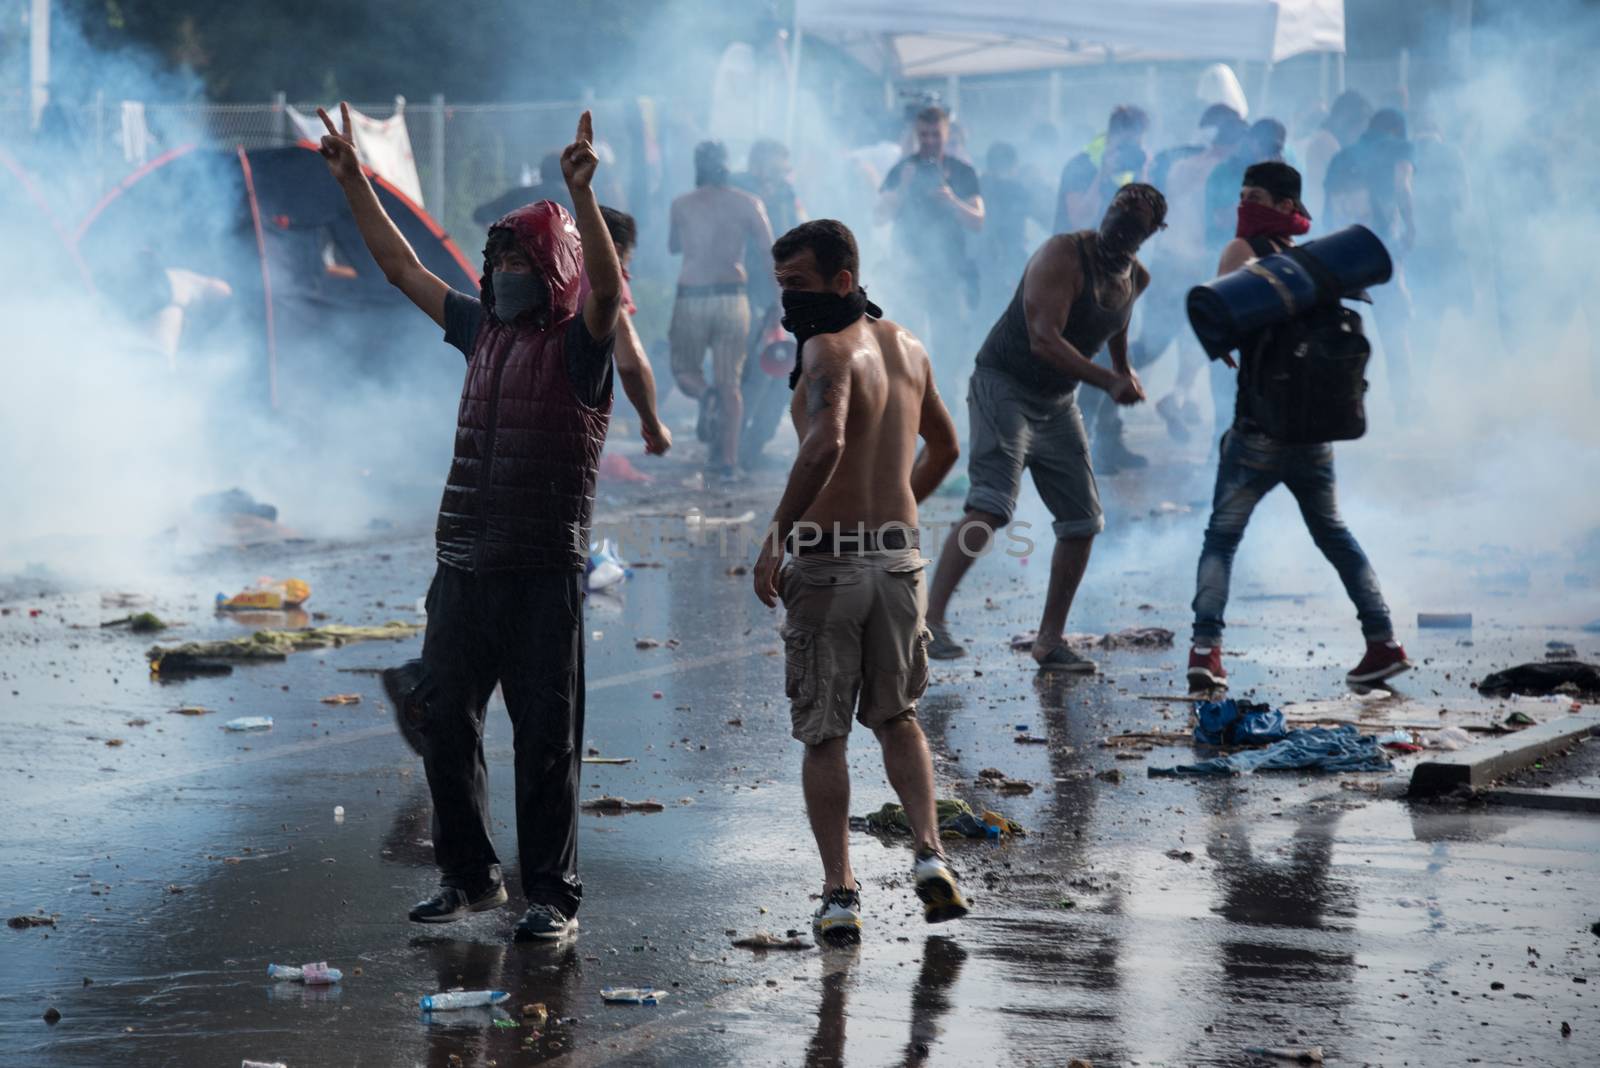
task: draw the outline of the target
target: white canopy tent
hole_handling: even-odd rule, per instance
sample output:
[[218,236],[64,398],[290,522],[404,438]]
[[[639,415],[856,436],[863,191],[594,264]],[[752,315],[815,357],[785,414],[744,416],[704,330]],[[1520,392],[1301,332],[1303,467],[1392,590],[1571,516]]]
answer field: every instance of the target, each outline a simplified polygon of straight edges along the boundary
[[1270,64],[1304,53],[1344,51],[1344,0],[1120,0],[1116,4],[1096,0],[817,0],[795,0],[796,43],[807,34],[834,41],[893,76],[908,78],[959,76],[1046,69],[1092,63],[1173,59],[1251,60]]

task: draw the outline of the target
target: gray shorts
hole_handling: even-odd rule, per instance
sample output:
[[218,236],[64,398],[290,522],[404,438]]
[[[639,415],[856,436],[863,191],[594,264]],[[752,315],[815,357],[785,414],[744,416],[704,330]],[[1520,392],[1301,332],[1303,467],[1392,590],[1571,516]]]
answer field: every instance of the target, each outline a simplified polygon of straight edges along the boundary
[[1104,530],[1104,517],[1089,456],[1088,440],[1074,392],[1063,398],[1040,399],[1003,373],[979,367],[970,378],[968,400],[970,424],[969,465],[970,488],[965,503],[967,509],[988,512],[1009,523],[1014,513],[1025,467],[1032,473],[1034,484],[1054,520],[1051,527],[1056,538],[1089,538]]

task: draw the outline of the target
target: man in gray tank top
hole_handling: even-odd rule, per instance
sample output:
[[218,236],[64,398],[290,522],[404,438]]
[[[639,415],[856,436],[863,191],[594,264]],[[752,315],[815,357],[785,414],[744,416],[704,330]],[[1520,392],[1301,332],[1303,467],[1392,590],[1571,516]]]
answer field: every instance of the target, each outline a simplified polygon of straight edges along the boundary
[[[932,635],[928,655],[944,660],[961,656],[967,651],[950,637],[944,614],[957,585],[978,556],[989,550],[994,534],[1012,521],[1024,469],[1031,470],[1035,485],[1053,517],[1054,548],[1046,600],[1032,653],[1041,670],[1093,673],[1096,665],[1068,649],[1063,639],[1067,614],[1088,562],[1092,540],[1105,527],[1076,393],[1080,381],[1104,390],[1117,404],[1130,405],[1146,399],[1141,382],[1127,360],[1127,329],[1134,302],[1149,284],[1149,274],[1135,257],[1142,243],[1165,226],[1166,202],[1158,190],[1141,182],[1123,186],[1109,204],[1099,229],[1054,235],[1034,253],[1011,301],[980,348],[969,388],[969,488],[963,520],[953,528],[941,552],[929,597],[926,621]],[[1103,344],[1109,348],[1110,368],[1091,362]]]

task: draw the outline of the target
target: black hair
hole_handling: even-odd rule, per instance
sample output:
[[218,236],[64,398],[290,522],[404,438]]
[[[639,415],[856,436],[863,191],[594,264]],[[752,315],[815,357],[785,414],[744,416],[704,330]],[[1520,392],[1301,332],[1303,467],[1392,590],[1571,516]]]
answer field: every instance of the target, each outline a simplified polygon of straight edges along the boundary
[[1120,105],[1112,110],[1108,122],[1108,133],[1114,134],[1125,132],[1143,133],[1148,129],[1149,121],[1147,113],[1141,108],[1131,105]]
[[1251,125],[1249,131],[1249,137],[1260,159],[1281,159],[1287,136],[1287,130],[1283,123],[1273,118],[1263,118]]
[[801,223],[778,238],[772,246],[772,256],[775,264],[787,261],[805,249],[810,249],[814,254],[819,271],[825,279],[831,280],[842,270],[849,270],[859,283],[859,254],[856,241],[850,229],[843,223],[832,219],[818,219]]
[[1407,126],[1404,114],[1396,108],[1385,108],[1379,110],[1372,115],[1368,127],[1370,133],[1390,136],[1403,140],[1407,137]]
[[948,123],[950,119],[950,113],[940,105],[928,105],[919,110],[914,118],[916,123]]
[[1016,147],[1009,142],[1001,141],[995,141],[988,147],[986,158],[986,164],[989,170],[994,171],[1005,170],[1017,165],[1019,157]]
[[509,227],[497,226],[489,230],[483,253],[486,265],[485,274],[492,273],[494,264],[500,256],[512,251],[520,251],[520,246],[513,231]]
[[1330,129],[1342,125],[1348,126],[1358,130],[1364,127],[1372,115],[1372,106],[1365,96],[1356,90],[1347,90],[1334,99],[1324,126]]
[[719,141],[710,140],[699,143],[694,150],[695,181],[697,187],[710,185],[717,186],[726,184],[729,174],[726,145]]
[[1229,109],[1229,113],[1218,120],[1215,125],[1214,144],[1224,147],[1233,147],[1242,142],[1251,130],[1251,126]]
[[1119,188],[1112,200],[1127,199],[1146,204],[1151,208],[1154,227],[1157,231],[1164,227],[1167,213],[1167,202],[1162,193],[1153,185],[1135,182],[1126,184]]
[[602,205],[600,210],[616,251],[620,257],[635,246],[637,242],[637,228],[635,219],[630,214],[611,207]]
[[1206,108],[1198,122],[1198,128],[1203,129],[1213,127],[1221,128],[1228,119],[1243,121],[1236,109],[1226,104],[1220,103],[1214,103]]

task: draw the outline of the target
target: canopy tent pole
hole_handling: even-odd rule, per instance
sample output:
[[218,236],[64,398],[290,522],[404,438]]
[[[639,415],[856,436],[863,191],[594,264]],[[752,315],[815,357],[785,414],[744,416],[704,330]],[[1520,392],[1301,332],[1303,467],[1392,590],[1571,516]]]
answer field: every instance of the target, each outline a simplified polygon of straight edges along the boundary
[[803,46],[803,32],[800,21],[800,11],[801,5],[796,3],[793,27],[793,47],[789,65],[788,96],[785,120],[785,144],[793,145],[797,114],[799,75]]
[[267,347],[269,404],[274,410],[278,407],[275,327],[271,278],[259,205],[255,189],[252,170],[243,145],[239,145],[236,150],[242,173],[259,257],[264,299],[266,343]]

